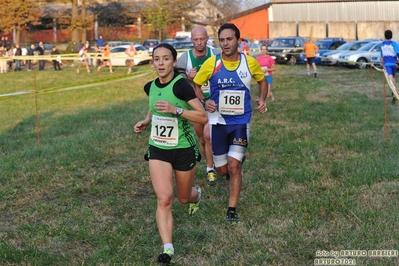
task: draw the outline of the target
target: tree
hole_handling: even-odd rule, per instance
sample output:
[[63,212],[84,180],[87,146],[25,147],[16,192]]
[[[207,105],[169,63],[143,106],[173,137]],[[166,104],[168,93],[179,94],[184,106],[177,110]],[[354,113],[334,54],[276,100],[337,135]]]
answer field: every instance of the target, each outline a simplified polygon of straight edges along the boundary
[[29,0],[0,0],[0,28],[4,33],[9,33],[15,29],[16,33],[14,43],[19,43],[21,34],[22,31],[28,29],[29,25],[36,25],[40,24],[40,19],[41,13],[39,9],[35,8],[33,1]]
[[147,6],[142,8],[142,14],[144,18],[144,22],[151,25],[152,30],[158,32],[158,38],[162,39],[164,31],[170,26],[177,23],[181,23],[181,17],[189,17],[188,13],[194,11],[194,4],[199,1],[195,0],[155,0],[148,3],[147,2]]
[[253,5],[252,0],[202,0],[203,6],[200,12],[207,20],[212,29],[214,36],[217,36],[217,31],[220,25],[232,19],[234,15],[242,11],[243,7],[245,9]]
[[130,3],[111,2],[108,4],[104,4],[96,3],[91,6],[91,9],[98,19],[99,26],[107,27],[108,26],[123,26],[134,23],[138,15],[138,11],[134,4]]
[[[80,31],[82,33],[81,40],[83,44],[86,41],[87,37],[86,30],[91,28],[93,27],[94,15],[87,15],[86,12],[87,8],[90,3],[96,1],[94,0],[70,0],[72,5],[72,12],[71,23],[70,28],[72,32],[72,41],[79,41],[79,33]],[[81,2],[81,7],[79,10],[79,2]]]

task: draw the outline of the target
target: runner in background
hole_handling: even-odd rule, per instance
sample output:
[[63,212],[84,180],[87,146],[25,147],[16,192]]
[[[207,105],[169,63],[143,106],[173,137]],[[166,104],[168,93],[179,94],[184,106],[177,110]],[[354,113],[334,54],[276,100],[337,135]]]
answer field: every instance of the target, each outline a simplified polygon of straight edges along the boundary
[[[386,30],[384,34],[386,40],[382,42],[381,47],[381,60],[385,70],[387,73],[389,78],[392,82],[396,89],[396,81],[395,77],[397,70],[396,65],[398,60],[399,52],[399,47],[397,43],[391,40],[393,35],[391,30]],[[396,99],[394,95],[393,94],[392,104],[396,104]]]
[[272,75],[274,71],[276,71],[275,65],[275,61],[271,56],[267,54],[268,50],[268,49],[267,45],[262,45],[261,48],[261,55],[256,58],[256,59],[259,63],[263,72],[265,73],[265,77],[267,81],[268,87],[268,93],[267,98],[270,98],[273,102],[274,98],[272,91],[272,84],[273,80]]
[[133,59],[137,52],[135,48],[133,43],[131,43],[129,47],[129,48],[126,49],[125,52],[129,57],[128,62],[129,66],[127,74],[130,74],[135,64]]
[[[185,69],[190,83],[193,87],[192,81],[204,62],[210,57],[218,53],[218,50],[207,47],[207,43],[209,38],[207,31],[203,26],[196,26],[191,32],[191,40],[193,44],[193,48],[183,53],[180,57],[177,63],[177,66]],[[207,164],[206,171],[207,184],[210,186],[216,185],[217,179],[214,169],[214,165],[210,137],[210,131],[209,124],[204,125],[200,123],[193,123],[194,129],[199,139],[200,149],[205,158]],[[210,95],[209,90],[209,83],[201,87],[206,99],[209,99]]]
[[306,58],[307,75],[310,76],[310,65],[312,65],[314,72],[314,77],[317,78],[317,70],[315,62],[315,57],[319,50],[319,48],[312,42],[310,38],[307,38],[307,41],[304,46],[304,51]]

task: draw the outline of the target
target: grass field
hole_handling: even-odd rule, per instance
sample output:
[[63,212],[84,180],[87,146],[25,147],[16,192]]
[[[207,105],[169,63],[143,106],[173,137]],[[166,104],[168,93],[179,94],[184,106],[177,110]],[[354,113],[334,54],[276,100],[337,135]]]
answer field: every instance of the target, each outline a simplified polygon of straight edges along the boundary
[[[330,251],[358,250],[395,250],[394,257],[345,256],[356,261],[356,265],[398,265],[399,235],[399,171],[398,166],[399,132],[398,107],[390,104],[391,97],[387,97],[386,118],[388,124],[384,126],[384,100],[382,74],[377,71],[320,67],[318,79],[307,77],[305,66],[279,66],[275,75],[273,89],[276,100],[268,103],[268,112],[264,114],[254,113],[247,159],[243,166],[244,184],[237,212],[243,222],[240,226],[229,226],[224,219],[228,201],[227,184],[222,178],[215,188],[206,186],[204,161],[198,165],[196,183],[204,188],[201,210],[193,216],[188,215],[187,207],[173,202],[175,265],[314,265],[316,258],[332,258]],[[0,265],[156,265],[156,258],[162,247],[155,221],[156,198],[152,189],[147,163],[144,159],[149,131],[139,135],[133,132],[134,124],[145,117],[148,107],[147,97],[142,89],[144,84],[155,77],[150,66],[139,66],[131,76],[125,76],[126,68],[116,68],[112,74],[106,70],[77,74],[73,68],[65,67],[61,73],[53,70],[0,74]],[[40,93],[5,98],[4,94],[35,89]],[[91,87],[74,87],[89,82]],[[115,81],[120,77],[132,77],[127,80]],[[66,92],[60,88],[74,88]],[[252,89],[257,96],[257,87]]]

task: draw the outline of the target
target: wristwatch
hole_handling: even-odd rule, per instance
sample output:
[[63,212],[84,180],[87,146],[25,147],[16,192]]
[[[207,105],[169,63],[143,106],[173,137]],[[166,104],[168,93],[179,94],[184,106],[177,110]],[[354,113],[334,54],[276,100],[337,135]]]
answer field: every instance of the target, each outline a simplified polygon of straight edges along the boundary
[[176,107],[176,114],[178,117],[181,116],[184,110],[184,109],[180,107]]

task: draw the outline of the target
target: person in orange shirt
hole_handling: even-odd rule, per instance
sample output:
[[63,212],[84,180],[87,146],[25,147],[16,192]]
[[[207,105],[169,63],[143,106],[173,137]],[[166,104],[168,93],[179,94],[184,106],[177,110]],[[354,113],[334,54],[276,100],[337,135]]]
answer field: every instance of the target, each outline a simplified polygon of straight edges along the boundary
[[307,71],[308,76],[310,76],[310,64],[312,65],[314,72],[314,77],[317,78],[317,70],[315,62],[315,57],[319,50],[319,49],[313,42],[312,43],[310,38],[307,38],[307,41],[304,46],[304,52],[306,57],[306,61]]
[[109,67],[110,73],[113,73],[112,67],[112,63],[110,57],[110,48],[108,42],[105,46],[104,51],[103,50],[104,55],[103,64],[98,67],[98,71],[100,71],[101,68],[104,67],[108,65]]

